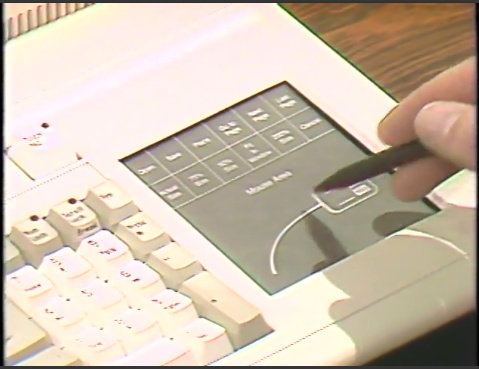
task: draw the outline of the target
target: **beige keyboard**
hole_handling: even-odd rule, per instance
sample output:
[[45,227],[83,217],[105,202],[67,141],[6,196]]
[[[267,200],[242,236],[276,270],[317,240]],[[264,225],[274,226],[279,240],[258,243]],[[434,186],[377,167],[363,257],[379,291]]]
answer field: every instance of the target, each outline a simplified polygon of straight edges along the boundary
[[82,365],[201,366],[217,361],[273,332],[261,315],[260,311],[203,268],[199,262],[146,214],[137,207],[128,194],[110,180],[89,189],[85,198],[68,198],[49,209],[45,217],[33,214],[28,218],[12,224],[9,235],[5,240],[6,297],[7,331],[5,340],[7,365],[30,366],[75,366]]

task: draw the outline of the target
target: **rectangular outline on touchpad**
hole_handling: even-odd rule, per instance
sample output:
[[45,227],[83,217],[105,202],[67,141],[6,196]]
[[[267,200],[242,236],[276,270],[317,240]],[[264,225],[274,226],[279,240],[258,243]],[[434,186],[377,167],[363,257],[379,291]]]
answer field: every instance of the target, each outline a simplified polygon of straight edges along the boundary
[[[379,193],[379,189],[375,183],[370,180],[366,180],[348,187],[353,193],[353,197],[351,197],[339,203],[337,209],[334,208],[320,197],[320,194],[316,193],[311,194],[313,195],[311,196],[329,212],[333,214],[338,214],[343,212],[363,202]],[[356,194],[354,190],[366,185],[369,185],[370,189],[372,190],[367,196],[361,197],[364,193]],[[323,193],[326,195],[332,192],[342,190],[334,190]],[[346,205],[341,208],[340,205]],[[358,197],[354,197],[355,194]]]

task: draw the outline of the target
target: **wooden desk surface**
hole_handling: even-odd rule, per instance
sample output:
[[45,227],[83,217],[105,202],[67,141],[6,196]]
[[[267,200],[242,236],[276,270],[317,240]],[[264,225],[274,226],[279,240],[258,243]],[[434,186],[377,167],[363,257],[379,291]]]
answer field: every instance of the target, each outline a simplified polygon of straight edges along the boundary
[[474,5],[461,3],[451,4],[428,3],[398,4],[360,4],[356,3],[330,4],[285,3],[286,7],[307,24],[323,38],[397,99],[400,100],[420,85],[438,73],[474,54],[475,46]]

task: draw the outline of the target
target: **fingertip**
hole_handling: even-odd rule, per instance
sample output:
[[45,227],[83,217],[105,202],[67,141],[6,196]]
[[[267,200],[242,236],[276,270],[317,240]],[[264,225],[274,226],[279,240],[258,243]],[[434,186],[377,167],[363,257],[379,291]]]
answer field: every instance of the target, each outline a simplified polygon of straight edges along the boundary
[[408,113],[407,106],[405,106],[401,103],[395,107],[382,119],[377,128],[377,133],[380,140],[385,144],[391,146],[397,146],[408,142],[415,138],[415,134],[413,125],[413,121],[407,118]]
[[468,104],[446,101],[438,101],[428,105],[422,109],[416,117],[414,124],[417,135],[424,145],[443,159],[455,164],[459,167],[471,168],[475,168],[476,154],[476,127],[477,123],[475,106]]
[[410,188],[410,183],[409,179],[402,175],[401,174],[399,169],[393,176],[391,182],[391,188],[394,195],[397,199],[403,202],[412,202],[420,200],[426,194],[419,193],[413,189]]
[[391,127],[389,118],[396,109],[399,106],[397,105],[391,109],[382,119],[379,123],[377,129],[377,133],[379,138],[384,144],[389,145],[394,141],[394,139],[390,134],[391,129],[389,128]]
[[435,101],[455,101],[470,104],[475,104],[476,96],[476,59],[473,57],[460,64],[442,73],[422,86],[403,100],[386,115],[378,125],[377,132],[378,138],[384,143],[391,146],[403,144],[410,141],[416,137],[413,122],[418,112],[426,105]]
[[457,172],[457,167],[435,157],[423,159],[411,164],[406,165],[398,169],[393,176],[391,184],[392,190],[395,196],[400,200],[406,202],[417,201],[423,198],[442,182],[453,174]]
[[390,133],[390,126],[386,123],[388,122],[381,121],[378,126],[377,130],[377,134],[379,139],[382,143],[386,145],[391,146],[394,144],[394,138]]

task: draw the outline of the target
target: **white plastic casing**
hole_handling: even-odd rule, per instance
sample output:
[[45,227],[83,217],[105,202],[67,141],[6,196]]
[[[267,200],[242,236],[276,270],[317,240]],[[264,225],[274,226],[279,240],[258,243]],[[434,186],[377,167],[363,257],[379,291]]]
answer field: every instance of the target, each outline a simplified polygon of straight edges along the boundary
[[[56,22],[42,30],[9,42],[6,47],[6,145],[14,132],[45,121],[53,123],[67,137],[84,160],[31,184],[33,188],[9,195],[6,206],[7,232],[12,223],[27,217],[32,213],[43,214],[53,205],[73,195],[81,198],[89,188],[100,183],[106,178],[111,179],[132,195],[136,204],[203,263],[204,267],[261,309],[268,322],[276,330],[273,335],[217,363],[223,365],[360,365],[473,309],[475,257],[470,257],[471,250],[461,250],[456,260],[425,277],[393,289],[338,319],[332,312],[339,302],[361,298],[322,271],[273,296],[268,295],[178,214],[139,181],[119,160],[276,84],[287,81],[374,152],[385,148],[376,135],[376,124],[396,103],[339,55],[302,26],[276,4],[100,4],[84,10],[68,20]],[[475,207],[475,174],[463,172],[434,192],[430,197],[440,208],[452,204],[468,207]],[[372,270],[364,270],[365,280],[385,278]],[[372,265],[391,262],[384,253],[383,260],[372,260]],[[374,251],[367,249],[361,255],[365,257]]]

